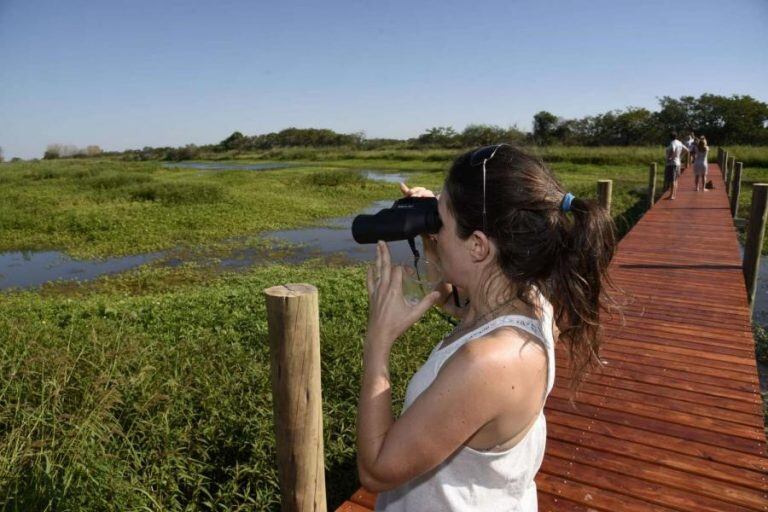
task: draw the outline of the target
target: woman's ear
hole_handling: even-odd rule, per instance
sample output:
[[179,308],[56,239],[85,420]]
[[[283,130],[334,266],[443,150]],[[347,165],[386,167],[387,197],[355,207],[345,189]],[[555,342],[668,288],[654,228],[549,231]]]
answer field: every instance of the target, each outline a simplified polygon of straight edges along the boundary
[[495,247],[493,243],[482,231],[476,230],[471,234],[469,239],[470,245],[470,255],[474,262],[481,262],[495,255]]

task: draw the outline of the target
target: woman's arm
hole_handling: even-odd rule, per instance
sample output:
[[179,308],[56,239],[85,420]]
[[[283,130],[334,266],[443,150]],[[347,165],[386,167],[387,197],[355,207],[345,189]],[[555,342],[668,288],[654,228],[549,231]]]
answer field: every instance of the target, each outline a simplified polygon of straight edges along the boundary
[[530,335],[505,330],[474,340],[460,349],[445,364],[434,381],[396,422],[393,418],[391,408],[391,391],[385,354],[374,350],[368,353],[364,361],[363,384],[358,414],[358,468],[361,484],[373,493],[395,488],[429,471],[445,460],[485,425],[504,413],[519,418],[519,429],[523,429],[538,412],[541,402],[541,384],[546,371],[546,355],[539,342],[527,343]]

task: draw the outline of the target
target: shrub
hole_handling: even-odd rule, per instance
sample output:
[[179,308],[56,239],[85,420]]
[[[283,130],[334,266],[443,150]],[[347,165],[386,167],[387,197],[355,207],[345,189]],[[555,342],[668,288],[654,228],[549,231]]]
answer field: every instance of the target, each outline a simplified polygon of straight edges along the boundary
[[84,184],[92,188],[101,190],[118,188],[130,185],[134,185],[147,182],[152,181],[152,177],[144,174],[120,172],[109,172],[104,174],[91,177],[83,181]]
[[344,185],[361,185],[365,183],[365,179],[357,172],[353,171],[345,171],[337,170],[335,171],[329,171],[312,174],[306,177],[307,183],[312,186],[319,186],[334,187]]
[[219,186],[211,184],[197,183],[145,183],[130,188],[129,195],[131,199],[139,201],[154,201],[169,205],[186,204],[194,204],[213,203],[221,201],[224,197],[224,190]]
[[768,363],[768,331],[762,326],[755,324],[753,328],[755,343],[756,360],[762,363]]

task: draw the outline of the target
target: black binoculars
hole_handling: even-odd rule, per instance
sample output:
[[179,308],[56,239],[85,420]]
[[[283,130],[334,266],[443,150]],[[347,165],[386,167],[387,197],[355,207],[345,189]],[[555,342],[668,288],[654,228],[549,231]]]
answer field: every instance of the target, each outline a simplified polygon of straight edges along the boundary
[[[352,232],[354,240],[360,244],[369,244],[376,243],[380,240],[387,241],[407,240],[414,255],[414,262],[416,266],[420,256],[415,244],[415,236],[438,233],[442,225],[438,212],[438,198],[430,197],[418,198],[408,197],[396,200],[391,208],[384,209],[373,215],[359,215],[353,219]],[[455,286],[452,293],[455,305],[462,308]]]
[[397,199],[391,208],[384,209],[373,215],[359,215],[353,219],[352,232],[354,240],[358,243],[363,244],[375,243],[380,240],[387,241],[412,240],[419,235],[437,233],[442,225],[438,212],[438,199],[433,197],[416,198],[412,197]]

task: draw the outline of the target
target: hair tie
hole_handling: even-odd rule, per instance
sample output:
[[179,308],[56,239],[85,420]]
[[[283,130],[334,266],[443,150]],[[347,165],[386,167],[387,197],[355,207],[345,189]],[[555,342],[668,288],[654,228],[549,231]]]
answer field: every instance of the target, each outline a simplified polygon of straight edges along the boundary
[[561,210],[566,213],[570,211],[572,202],[575,197],[572,193],[568,192],[564,196],[561,206]]

